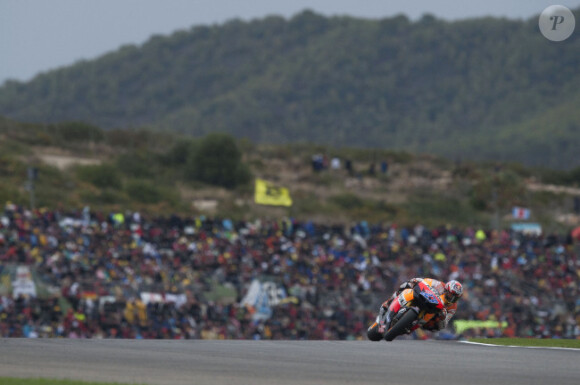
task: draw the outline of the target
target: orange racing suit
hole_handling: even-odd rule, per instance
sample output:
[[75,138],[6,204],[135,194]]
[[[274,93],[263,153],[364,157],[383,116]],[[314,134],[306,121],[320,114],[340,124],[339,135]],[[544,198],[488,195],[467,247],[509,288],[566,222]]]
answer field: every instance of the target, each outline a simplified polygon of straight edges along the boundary
[[[402,284],[396,292],[386,301],[382,304],[380,309],[381,319],[383,314],[387,311],[393,299],[394,299],[404,290],[408,288],[412,288],[419,282],[423,282],[428,285],[442,298],[445,305],[445,311],[435,317],[423,326],[424,329],[435,331],[443,329],[446,327],[451,319],[455,314],[457,310],[457,303],[449,303],[445,298],[444,287],[446,283],[430,278],[414,278]],[[415,326],[412,330],[414,330],[420,326]]]

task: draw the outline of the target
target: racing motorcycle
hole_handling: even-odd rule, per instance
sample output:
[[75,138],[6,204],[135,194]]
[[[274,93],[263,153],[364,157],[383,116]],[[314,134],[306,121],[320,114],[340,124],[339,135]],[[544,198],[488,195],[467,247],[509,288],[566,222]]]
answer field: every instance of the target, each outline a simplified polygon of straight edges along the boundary
[[409,333],[419,327],[429,328],[428,324],[432,324],[436,321],[435,317],[446,309],[442,299],[429,285],[419,281],[414,287],[403,290],[396,298],[392,300],[382,319],[380,313],[377,317],[375,322],[368,328],[367,333],[369,340],[374,341],[379,341],[384,338],[387,341],[391,341],[400,335]]

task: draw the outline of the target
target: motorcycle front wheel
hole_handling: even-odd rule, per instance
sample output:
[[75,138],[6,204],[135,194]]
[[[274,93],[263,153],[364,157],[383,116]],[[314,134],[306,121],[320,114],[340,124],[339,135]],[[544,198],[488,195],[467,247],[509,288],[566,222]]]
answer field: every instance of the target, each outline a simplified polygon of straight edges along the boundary
[[378,330],[379,326],[377,322],[376,322],[368,328],[367,332],[367,336],[370,341],[379,341],[383,339],[383,335]]
[[384,339],[387,341],[391,341],[411,327],[412,323],[418,318],[418,313],[414,309],[410,309],[400,318],[398,322],[389,329],[385,334]]

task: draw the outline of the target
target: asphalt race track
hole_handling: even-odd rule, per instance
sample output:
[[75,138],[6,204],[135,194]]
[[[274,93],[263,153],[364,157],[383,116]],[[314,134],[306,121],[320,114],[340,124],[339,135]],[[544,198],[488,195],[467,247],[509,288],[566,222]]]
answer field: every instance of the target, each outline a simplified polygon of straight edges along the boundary
[[471,345],[448,341],[417,341],[403,340],[391,342],[347,341],[220,341],[194,340],[182,341],[156,340],[0,339],[0,376],[64,378],[111,382],[154,384],[220,385],[257,384],[443,384],[555,384],[559,385],[580,383],[580,350],[532,349]]

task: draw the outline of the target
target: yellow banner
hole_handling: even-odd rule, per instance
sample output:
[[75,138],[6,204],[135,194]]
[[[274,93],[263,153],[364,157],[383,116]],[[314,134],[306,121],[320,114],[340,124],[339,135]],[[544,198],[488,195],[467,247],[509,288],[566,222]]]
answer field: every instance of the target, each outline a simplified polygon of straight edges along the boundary
[[272,183],[265,181],[261,179],[256,179],[255,184],[255,203],[264,205],[285,206],[287,207],[292,206],[292,200],[290,196],[288,188],[274,186]]
[[454,320],[454,326],[456,333],[460,334],[464,331],[468,329],[477,328],[500,328],[502,329],[507,327],[508,325],[506,321],[501,322],[489,320],[485,321],[473,320]]

